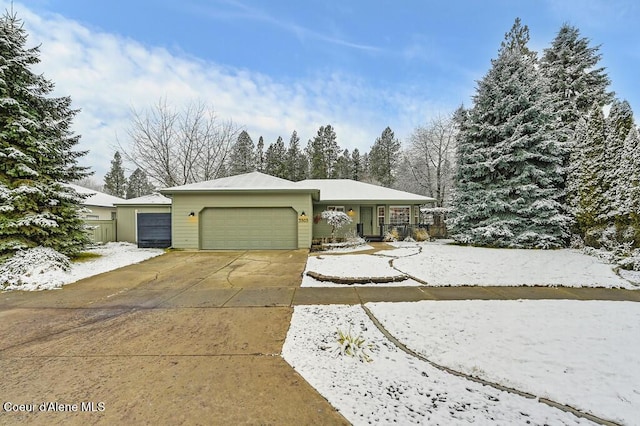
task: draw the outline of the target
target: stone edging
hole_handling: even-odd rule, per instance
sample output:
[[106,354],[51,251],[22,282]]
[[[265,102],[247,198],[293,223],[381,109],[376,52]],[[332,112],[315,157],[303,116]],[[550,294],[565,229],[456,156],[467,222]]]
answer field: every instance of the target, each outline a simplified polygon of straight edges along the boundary
[[409,277],[405,274],[395,276],[377,277],[344,277],[328,276],[312,271],[307,271],[306,275],[319,281],[350,285],[357,284],[363,284],[372,283],[377,284],[399,282],[409,279]]

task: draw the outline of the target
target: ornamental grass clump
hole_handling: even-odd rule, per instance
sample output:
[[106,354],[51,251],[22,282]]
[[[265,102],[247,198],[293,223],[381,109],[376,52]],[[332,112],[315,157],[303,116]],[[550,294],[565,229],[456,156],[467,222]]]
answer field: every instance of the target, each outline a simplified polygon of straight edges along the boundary
[[430,237],[426,229],[422,228],[415,228],[413,232],[413,237],[416,241],[420,242],[423,241],[427,241],[431,238]]
[[395,227],[390,230],[386,232],[383,238],[384,243],[385,242],[397,242],[399,239],[399,233],[398,231]]
[[357,359],[362,362],[373,362],[370,351],[374,348],[372,344],[366,342],[365,338],[361,336],[361,334],[354,335],[350,328],[347,333],[339,329],[337,331],[337,337],[335,347],[333,353],[336,355],[346,355]]

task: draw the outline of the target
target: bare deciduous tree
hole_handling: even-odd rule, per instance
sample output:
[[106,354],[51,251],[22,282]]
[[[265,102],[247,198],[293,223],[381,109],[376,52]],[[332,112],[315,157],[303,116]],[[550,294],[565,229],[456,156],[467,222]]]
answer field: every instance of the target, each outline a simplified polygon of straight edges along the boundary
[[218,178],[224,167],[224,163],[232,142],[237,136],[238,128],[230,121],[220,121],[213,110],[201,102],[191,102],[181,112],[168,105],[165,99],[161,99],[155,106],[143,111],[132,110],[132,123],[128,133],[130,143],[127,148],[117,142],[126,160],[143,170],[152,181],[161,187],[169,187]]
[[427,195],[436,199],[436,205],[441,208],[447,201],[452,183],[454,167],[455,144],[457,129],[455,122],[450,116],[438,116],[430,121],[426,126],[416,128],[411,136],[411,146],[407,156],[415,183],[420,187],[424,189]]

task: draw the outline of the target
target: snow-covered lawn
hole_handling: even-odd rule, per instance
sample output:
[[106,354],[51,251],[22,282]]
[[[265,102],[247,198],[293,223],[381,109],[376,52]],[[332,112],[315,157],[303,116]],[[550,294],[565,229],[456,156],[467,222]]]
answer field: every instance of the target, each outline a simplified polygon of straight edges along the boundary
[[[445,373],[418,359],[402,352],[386,339],[373,324],[360,306],[296,306],[291,324],[283,349],[283,357],[315,388],[354,425],[377,424],[505,424],[551,424],[555,425],[592,424],[586,420],[529,399],[475,383],[465,379]],[[367,344],[373,345],[372,353],[373,361],[368,364],[347,356],[336,356],[333,351],[337,335],[337,329],[363,335]],[[376,305],[377,312],[386,308]]]
[[572,406],[604,418],[625,424],[636,424],[640,418],[640,302],[621,302],[547,300],[543,301],[425,301],[409,303],[374,303],[366,305],[391,334],[410,348],[436,363],[462,372]]
[[85,278],[132,264],[141,262],[147,259],[163,254],[165,250],[159,249],[139,249],[135,244],[119,242],[113,242],[91,248],[85,251],[101,255],[98,257],[71,263],[71,268],[67,271],[57,269],[42,271],[36,263],[29,275],[23,277],[24,284],[19,286],[9,286],[1,290],[23,290],[27,291],[56,289],[79,280]]
[[[354,277],[391,276],[404,273],[432,286],[453,286],[466,285],[489,286],[535,286],[601,287],[639,289],[640,288],[615,273],[612,266],[597,258],[572,249],[550,250],[494,249],[452,245],[440,241],[420,243],[392,243],[397,249],[381,251],[375,254],[326,256],[321,259],[310,257],[306,270],[329,276]],[[305,276],[302,286],[330,286],[336,284],[322,283]],[[416,281],[410,280],[396,285],[415,285]],[[389,259],[393,259],[393,267],[389,265]]]

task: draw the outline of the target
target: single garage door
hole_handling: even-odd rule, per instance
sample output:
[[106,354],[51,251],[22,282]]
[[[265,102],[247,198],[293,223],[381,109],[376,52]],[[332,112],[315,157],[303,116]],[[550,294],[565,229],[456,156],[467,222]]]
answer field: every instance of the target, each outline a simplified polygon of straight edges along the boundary
[[138,247],[143,248],[166,248],[171,246],[171,213],[137,213],[137,233]]
[[297,214],[292,208],[208,208],[202,211],[200,219],[201,249],[297,249]]

